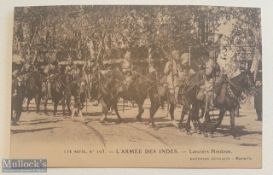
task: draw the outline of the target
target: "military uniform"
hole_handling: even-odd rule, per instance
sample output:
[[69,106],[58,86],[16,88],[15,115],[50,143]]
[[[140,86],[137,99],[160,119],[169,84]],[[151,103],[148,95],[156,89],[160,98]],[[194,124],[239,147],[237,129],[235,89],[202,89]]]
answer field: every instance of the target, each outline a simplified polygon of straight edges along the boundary
[[197,99],[202,101],[206,101],[207,105],[212,108],[215,105],[213,104],[214,98],[214,90],[213,92],[214,84],[214,77],[213,77],[216,65],[215,61],[212,61],[214,60],[210,58],[206,63],[205,65],[204,76],[204,81],[203,85],[200,86],[200,89],[197,95]]
[[45,66],[43,73],[45,74],[46,78],[47,88],[47,92],[48,98],[51,98],[52,97],[51,90],[51,84],[54,77],[55,72],[56,74],[56,69],[57,69],[55,65],[51,64],[49,64]]
[[151,79],[152,78],[154,80],[158,79],[157,78],[157,72],[152,63],[149,63],[149,66],[148,71]]
[[166,77],[166,82],[167,88],[168,88],[171,95],[171,96],[175,96],[174,97],[175,102],[177,102],[179,86],[178,75],[179,72],[178,67],[178,62],[177,64],[178,58],[178,51],[173,51],[171,56],[166,64],[164,69],[164,73]]
[[189,64],[190,64],[189,61],[189,53],[184,53],[183,55],[182,53],[178,66],[178,80],[179,86],[182,86],[187,84],[188,83],[188,79],[192,74],[193,76],[194,72],[191,68]]
[[78,80],[78,79],[80,75],[80,70],[77,66],[77,65],[74,64],[71,69],[71,73],[73,78],[73,80]]
[[221,74],[226,76],[230,78],[234,77],[240,74],[240,68],[239,70],[238,66],[235,61],[235,54],[231,49],[223,48],[220,53],[217,59],[217,62],[220,67],[221,73]]
[[93,66],[91,63],[92,62],[87,62],[83,67],[84,76],[85,80],[86,81],[88,86],[87,90],[88,98],[90,98],[90,90],[92,87],[91,88],[92,82]]
[[17,95],[17,91],[16,87],[18,84],[19,81],[21,84],[22,80],[20,76],[20,71],[18,70],[14,70],[12,73],[12,97],[15,97]]
[[[172,51],[171,56],[166,64],[164,69],[164,73],[166,77],[166,84],[169,91],[169,99],[170,97],[172,102],[173,100],[173,103],[177,103],[178,102],[179,88],[179,84],[178,75],[179,71],[178,67],[179,57],[179,53],[177,50],[173,50],[175,51]],[[172,124],[176,127],[178,127],[175,120],[173,118],[172,120]]]
[[130,52],[126,52],[126,53],[123,60],[121,68],[122,68],[122,71],[125,76],[125,83],[127,88],[128,88],[132,81],[132,65],[130,59],[131,58],[131,54]]
[[71,74],[72,64],[68,64],[67,66],[66,64],[64,71],[65,75],[70,75]]
[[91,76],[93,72],[93,66],[90,62],[86,62],[88,63],[84,64],[83,69],[82,69],[84,73],[85,79],[87,83],[90,83],[91,79],[90,75]]

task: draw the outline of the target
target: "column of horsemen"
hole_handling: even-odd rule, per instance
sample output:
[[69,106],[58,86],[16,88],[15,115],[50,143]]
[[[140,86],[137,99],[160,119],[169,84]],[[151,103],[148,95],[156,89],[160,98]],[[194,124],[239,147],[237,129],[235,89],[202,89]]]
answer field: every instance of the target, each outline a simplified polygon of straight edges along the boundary
[[[61,64],[57,61],[50,62],[45,65],[39,65],[39,63],[27,60],[20,69],[14,70],[12,76],[12,107],[18,109],[17,115],[12,121],[16,124],[20,116],[24,99],[28,99],[27,106],[28,111],[29,101],[34,97],[37,106],[36,110],[39,111],[41,99],[44,99],[45,113],[46,109],[47,101],[51,99],[54,105],[54,114],[56,114],[58,104],[62,104],[64,116],[66,106],[69,113],[73,118],[76,113],[82,118],[82,110],[87,104],[88,99],[101,102],[103,115],[102,121],[107,121],[107,113],[111,109],[115,111],[120,122],[122,120],[117,107],[120,98],[136,102],[139,109],[136,119],[141,120],[142,114],[144,110],[143,105],[146,98],[150,98],[151,103],[150,112],[150,120],[152,125],[155,126],[153,118],[159,107],[167,103],[173,125],[178,127],[182,126],[184,116],[188,114],[188,118],[186,128],[190,128],[191,121],[200,127],[199,118],[205,118],[206,122],[210,120],[209,111],[217,107],[221,109],[220,114],[234,107],[229,105],[229,100],[239,105],[239,99],[242,92],[248,88],[246,82],[239,82],[240,84],[230,81],[233,78],[239,77],[243,72],[246,77],[246,70],[242,71],[231,56],[228,55],[226,48],[223,48],[215,60],[215,55],[209,53],[205,63],[199,67],[198,71],[194,70],[190,63],[190,53],[180,53],[179,50],[172,50],[164,67],[163,75],[160,75],[160,71],[156,69],[155,63],[151,58],[151,53],[147,59],[148,69],[146,74],[136,71],[135,66],[132,62],[131,52],[127,51],[124,55],[122,62],[118,64],[107,66],[97,60],[87,60],[83,66],[76,65],[70,57],[65,65]],[[174,109],[179,104],[183,106],[180,123],[178,125],[174,119]],[[231,96],[232,101],[226,97],[225,93]],[[199,109],[203,110],[199,116]],[[20,94],[20,86],[22,90]],[[213,127],[218,127],[219,124]]]

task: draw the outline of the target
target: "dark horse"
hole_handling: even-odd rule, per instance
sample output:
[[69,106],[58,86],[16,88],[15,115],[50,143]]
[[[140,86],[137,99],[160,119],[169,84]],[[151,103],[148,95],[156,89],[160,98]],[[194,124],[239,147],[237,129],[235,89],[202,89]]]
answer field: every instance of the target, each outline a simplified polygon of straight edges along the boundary
[[189,81],[188,82],[182,89],[181,87],[182,93],[181,95],[184,100],[182,101],[184,102],[183,107],[181,114],[180,124],[180,128],[182,127],[185,115],[188,113],[188,117],[185,129],[186,129],[187,133],[190,134],[190,122],[192,121],[196,130],[199,130],[198,126],[200,125],[199,118],[199,108],[204,109],[204,102],[197,99],[197,95],[200,89],[200,87],[204,82],[204,72],[202,71],[200,71],[196,73],[189,77]]
[[[98,90],[98,99],[102,106],[102,112],[104,116],[101,118],[101,122],[104,122],[107,118],[108,110],[109,112],[110,108],[114,109],[120,122],[121,122],[121,118],[119,114],[117,105],[118,103],[118,92],[121,91],[122,87],[120,82],[124,81],[123,80],[123,78],[118,72],[110,71],[106,73],[104,73],[98,72],[96,77],[98,78]],[[92,87],[95,88],[95,86]]]
[[176,98],[175,100],[175,94],[173,94],[171,93],[169,88],[165,86],[164,87],[164,80],[162,79],[163,81],[154,83],[150,90],[149,91],[149,97],[151,102],[150,115],[150,119],[152,126],[155,126],[154,120],[154,116],[157,111],[159,108],[159,107],[164,105],[164,101],[168,103],[168,111],[170,115],[173,126],[178,127],[178,125],[175,120],[174,117],[174,111],[177,104],[179,104],[183,106],[181,115],[185,115],[188,111],[189,110],[189,106],[183,94],[185,86],[186,86],[186,81],[179,87],[178,96],[177,100]]
[[[55,74],[53,78],[51,80],[51,92],[52,100],[54,107],[54,109],[53,114],[56,115],[57,111],[57,107],[60,101],[62,104],[62,111],[64,116],[65,114],[65,96],[64,96],[66,88],[63,77],[61,74]],[[49,96],[45,95],[44,109],[45,113],[47,113],[47,109],[48,97]],[[44,86],[47,86],[45,83]]]
[[136,103],[138,107],[138,114],[136,115],[136,119],[139,121],[143,120],[142,119],[142,115],[144,111],[143,106],[144,102],[152,88],[154,86],[155,80],[151,79],[152,78],[148,75],[149,76],[145,76],[139,73],[135,72],[133,72],[131,84],[130,82],[129,85],[125,86],[122,86],[123,88],[121,92],[119,93],[119,97],[123,98],[125,100],[132,101]]
[[68,103],[70,103],[71,99],[69,98],[73,96],[74,100],[74,103],[72,113],[72,119],[73,119],[76,112],[78,113],[78,114],[81,118],[83,120],[82,110],[84,106],[84,102],[86,102],[87,96],[87,84],[82,75],[83,74],[78,74],[80,75],[72,75],[72,81],[71,81],[69,86],[70,92],[70,97],[68,93],[66,96],[67,96]]
[[21,80],[17,79],[13,79],[15,80],[12,80],[12,90],[11,107],[11,120],[13,125],[17,125],[16,124],[19,120],[21,115],[23,102],[24,98],[24,86]]
[[[194,88],[188,92],[187,96],[191,98],[191,103],[192,107],[190,116],[188,118],[187,124],[188,128],[190,120],[195,120],[198,124],[202,131],[205,133],[210,132],[212,135],[221,123],[226,112],[229,111],[230,117],[231,135],[235,138],[237,138],[235,124],[235,112],[239,105],[239,98],[243,91],[247,91],[252,90],[253,86],[253,79],[249,71],[245,71],[234,77],[230,79],[226,77],[222,78],[223,79],[217,83],[215,90],[216,96],[214,100],[214,104],[216,108],[220,110],[219,112],[219,116],[216,122],[211,120],[210,117],[208,106],[205,101],[201,101],[196,98],[196,93],[197,95],[198,88]],[[202,109],[202,113],[201,115],[205,117],[203,124],[199,122],[199,109]]]
[[114,109],[116,113],[119,120],[120,121],[121,121],[121,117],[118,110],[117,106],[119,98],[123,98],[125,100],[133,101],[137,103],[138,107],[138,113],[136,117],[137,120],[140,121],[142,120],[142,115],[144,111],[143,106],[145,100],[148,95],[148,92],[150,88],[151,84],[151,79],[148,77],[135,72],[133,73],[131,82],[127,85],[125,82],[125,75],[123,75],[121,71],[116,69],[117,70],[112,70],[107,73],[104,75],[100,75],[99,88],[100,94],[100,98],[99,98],[103,108],[104,118],[101,120],[104,121],[107,117],[107,113],[110,109],[110,108]]
[[41,74],[37,71],[32,71],[25,75],[25,96],[27,99],[27,110],[28,112],[30,101],[34,98],[35,98],[36,108],[36,112],[39,112],[40,110],[40,105],[42,93],[42,87]]
[[171,119],[174,123],[174,112],[176,103],[175,102],[175,98],[171,96],[170,92],[169,94],[169,89],[162,84],[159,83],[154,86],[152,86],[149,92],[149,97],[151,102],[150,113],[150,121],[153,127],[155,127],[154,118],[154,117],[155,114],[161,105],[162,107],[165,101],[168,103],[169,109],[168,108],[171,118]]

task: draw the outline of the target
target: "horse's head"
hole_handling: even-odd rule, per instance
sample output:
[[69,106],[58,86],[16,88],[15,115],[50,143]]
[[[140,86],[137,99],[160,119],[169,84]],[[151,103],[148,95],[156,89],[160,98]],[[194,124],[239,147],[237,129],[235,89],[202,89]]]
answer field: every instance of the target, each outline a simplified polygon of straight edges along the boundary
[[252,91],[255,86],[253,75],[250,71],[244,71],[240,74],[242,74],[242,87],[244,90],[244,91],[248,93]]
[[254,84],[254,80],[253,76],[250,71],[242,71],[239,75],[231,79],[232,85],[236,89],[239,91],[244,92],[247,94],[251,94],[254,88],[255,88]]

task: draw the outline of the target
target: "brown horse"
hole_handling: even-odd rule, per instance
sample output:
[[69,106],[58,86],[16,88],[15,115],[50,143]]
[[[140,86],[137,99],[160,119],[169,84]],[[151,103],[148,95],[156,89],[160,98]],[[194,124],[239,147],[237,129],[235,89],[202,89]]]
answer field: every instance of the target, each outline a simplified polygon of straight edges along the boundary
[[125,100],[129,101],[134,102],[137,104],[138,108],[138,114],[136,115],[136,119],[139,121],[143,120],[142,119],[142,115],[144,111],[143,104],[144,106],[144,102],[152,88],[153,85],[154,87],[155,80],[151,79],[152,78],[148,75],[149,76],[145,76],[139,73],[135,72],[133,72],[132,79],[131,83],[126,87],[122,86],[123,87],[120,93],[119,92],[119,97],[123,98]]
[[110,108],[114,109],[120,122],[121,122],[121,117],[118,111],[118,107],[117,106],[119,97],[118,96],[119,92],[121,92],[122,86],[121,82],[123,81],[123,77],[118,73],[120,72],[110,71],[105,73],[98,72],[97,76],[98,80],[98,99],[102,106],[102,114],[104,115],[102,119],[101,117],[101,122],[103,122],[108,119],[107,118],[108,110],[109,112]]
[[[55,116],[57,112],[57,108],[60,102],[61,102],[62,106],[63,117],[65,114],[65,101],[66,103],[65,93],[67,89],[67,87],[65,83],[64,76],[61,75],[63,74],[54,74],[51,79],[51,93],[52,99],[51,97],[54,106],[53,115]],[[47,87],[46,81],[44,81],[43,84],[43,96],[45,97],[44,104],[44,112],[47,113],[47,106],[49,98],[48,97],[46,89]]]
[[36,108],[36,112],[39,112],[40,110],[40,105],[42,93],[41,88],[42,90],[41,74],[37,71],[32,71],[28,73],[24,76],[25,78],[25,96],[27,99],[27,111],[29,110],[29,106],[30,102],[33,98],[35,98]]
[[[198,92],[198,87],[193,88],[192,90],[187,93],[188,99],[191,99],[190,102],[192,106],[191,110],[191,114],[188,118],[187,125],[192,120],[197,121],[199,128],[205,133],[210,133],[212,137],[213,134],[218,127],[221,123],[226,112],[229,111],[230,115],[230,119],[231,135],[235,138],[237,138],[237,134],[235,126],[235,112],[239,105],[239,101],[238,97],[240,97],[243,91],[248,92],[253,89],[253,79],[248,71],[244,71],[237,76],[233,78],[229,79],[225,77],[222,79],[216,87],[216,96],[214,100],[214,104],[217,109],[219,109],[219,116],[216,122],[210,120],[209,110],[207,108],[206,101],[201,101],[196,98],[197,90]],[[203,123],[199,122],[199,109],[203,109],[201,116],[205,116],[205,119]]]
[[[87,83],[81,75],[80,76],[74,77],[70,83],[71,97],[74,97],[74,103],[71,117],[74,118],[75,113],[79,113],[78,114],[81,118],[83,121],[83,117],[82,110],[84,106],[84,102],[86,101],[87,97]],[[69,101],[70,103],[70,100]]]
[[144,111],[143,106],[145,100],[148,95],[148,92],[150,89],[151,84],[152,80],[148,77],[142,75],[138,73],[134,72],[132,76],[132,81],[131,81],[128,86],[125,82],[125,77],[120,70],[116,69],[117,70],[112,70],[105,74],[104,75],[100,74],[99,88],[99,92],[100,96],[99,98],[102,105],[103,110],[104,118],[102,118],[102,121],[106,120],[108,111],[110,110],[110,108],[114,109],[115,113],[116,113],[119,120],[120,121],[121,121],[121,117],[118,110],[117,106],[119,98],[123,98],[124,100],[133,101],[138,105],[138,113],[135,118],[139,121],[143,120],[142,119],[142,115]]
[[192,122],[194,126],[194,128],[197,132],[199,129],[200,124],[199,119],[199,111],[200,107],[202,109],[204,102],[199,100],[198,100],[196,96],[200,89],[200,87],[204,82],[204,72],[200,71],[191,76],[189,79],[188,83],[182,88],[182,92],[181,96],[184,100],[183,101],[183,108],[181,114],[180,124],[180,128],[182,128],[183,123],[185,115],[188,114],[188,117],[185,128],[187,132],[187,134],[190,134],[190,122]]

